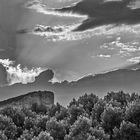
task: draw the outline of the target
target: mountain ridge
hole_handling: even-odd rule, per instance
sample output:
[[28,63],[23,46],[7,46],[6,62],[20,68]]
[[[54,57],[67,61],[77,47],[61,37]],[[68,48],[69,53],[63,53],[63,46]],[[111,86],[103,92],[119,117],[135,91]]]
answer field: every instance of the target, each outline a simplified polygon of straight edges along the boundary
[[12,105],[15,106],[17,105],[21,107],[21,106],[24,107],[26,106],[27,108],[31,106],[32,104],[37,103],[39,105],[43,105],[48,106],[54,104],[54,93],[50,91],[35,91],[33,92],[29,92],[29,93],[18,96],[16,96],[11,98],[5,99],[7,100],[0,101],[0,107]]
[[[122,68],[111,71],[109,71],[106,73],[91,75],[86,76],[76,81],[68,82],[69,81],[64,81],[60,83],[59,82],[53,83],[50,82],[51,80],[54,76],[54,74],[52,70],[47,70],[42,73],[39,75],[34,83],[30,83],[25,85],[19,83],[14,85],[1,88],[0,87],[0,92],[3,99],[4,99],[10,96],[11,97],[16,95],[20,95],[20,93],[26,93],[35,91],[40,90],[47,90],[51,91],[55,93],[56,102],[60,102],[62,105],[66,105],[72,98],[76,98],[85,93],[94,93],[101,97],[105,95],[105,93],[113,91],[122,91],[132,93],[134,92],[139,93],[140,91],[140,69],[132,69],[132,67],[130,68]],[[136,65],[135,68],[137,68]]]

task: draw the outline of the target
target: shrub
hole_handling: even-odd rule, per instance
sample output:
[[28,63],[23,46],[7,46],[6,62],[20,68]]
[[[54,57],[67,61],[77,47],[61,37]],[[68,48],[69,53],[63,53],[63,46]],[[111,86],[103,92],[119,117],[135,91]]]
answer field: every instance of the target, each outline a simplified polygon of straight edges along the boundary
[[128,104],[130,105],[126,108],[125,117],[126,121],[130,121],[132,123],[136,124],[138,128],[139,126],[140,128],[140,102],[135,101],[135,102]]
[[69,135],[65,137],[65,139],[69,139],[72,140],[70,139],[75,140],[87,140],[87,139],[89,135],[91,124],[91,122],[88,118],[84,117],[79,117],[77,121],[71,126]]
[[48,121],[46,124],[46,130],[49,134],[50,132],[50,134],[54,139],[55,140],[63,140],[66,133],[66,132],[65,128],[61,122],[56,122],[58,121],[51,119],[53,120]]

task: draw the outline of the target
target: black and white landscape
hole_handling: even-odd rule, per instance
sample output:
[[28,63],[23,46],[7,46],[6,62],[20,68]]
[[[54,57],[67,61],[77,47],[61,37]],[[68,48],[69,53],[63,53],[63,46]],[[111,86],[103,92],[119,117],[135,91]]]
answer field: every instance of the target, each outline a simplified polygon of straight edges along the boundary
[[[119,140],[136,140],[140,139],[140,128],[139,123],[140,115],[140,102],[139,98],[140,88],[140,0],[0,0],[0,107],[2,111],[0,111],[0,139],[5,140],[9,139],[16,140],[91,140]],[[44,126],[38,129],[36,123],[27,129],[25,125],[27,117],[33,121],[33,118],[39,119],[37,115],[45,116],[45,126],[48,120],[48,127]],[[8,111],[17,113],[23,120],[21,125],[15,123],[13,116],[9,116]],[[53,127],[48,129],[52,123],[58,127],[57,132],[61,127],[64,131],[57,135],[51,133],[50,129],[54,129]],[[109,112],[113,113],[113,120],[120,113],[121,118],[117,117],[116,123],[109,122],[109,117],[105,115]],[[88,130],[82,130],[85,137],[78,130],[83,125],[87,123]],[[81,112],[75,116],[72,124],[70,117],[75,110]],[[11,129],[15,129],[16,133],[12,138]],[[33,134],[26,138],[24,133]],[[32,115],[30,117],[25,113],[29,111]],[[66,124],[64,129],[60,122]],[[14,126],[8,125],[10,120]],[[92,121],[92,125],[88,125],[88,121]],[[99,113],[96,107],[99,103]],[[106,126],[107,122],[113,126]],[[3,124],[7,122],[8,128]],[[60,120],[56,117],[60,116]]]

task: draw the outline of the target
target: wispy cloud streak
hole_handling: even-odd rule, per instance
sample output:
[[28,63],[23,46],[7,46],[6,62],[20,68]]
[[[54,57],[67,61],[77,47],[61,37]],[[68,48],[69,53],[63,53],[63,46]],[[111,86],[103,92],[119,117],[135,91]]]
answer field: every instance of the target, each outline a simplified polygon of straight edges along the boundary
[[131,33],[137,35],[139,35],[140,34],[139,25],[128,26],[124,25],[118,27],[112,28],[115,26],[111,25],[103,26],[92,29],[87,30],[83,32],[72,32],[73,29],[77,27],[78,27],[79,24],[72,24],[74,25],[62,26],[56,26],[52,27],[48,26],[38,25],[29,33],[36,35],[41,36],[45,38],[49,41],[74,41],[89,38],[96,36],[105,35],[107,36],[110,35],[124,33]]
[[[88,19],[85,19],[78,28],[77,28],[73,31],[84,31],[88,29],[95,28],[104,25],[114,24],[117,26],[122,24],[131,25],[137,24],[140,23],[140,8],[135,6],[138,1],[138,0],[113,0],[108,1],[102,0],[83,0],[81,1],[75,5],[70,7],[65,7],[61,9],[56,10],[62,12],[72,12],[81,14],[86,15],[88,15]],[[134,7],[136,8],[131,8]]]
[[[126,24],[127,22],[123,22],[124,19],[125,21],[125,16],[129,15],[129,13],[131,14],[133,9],[130,8],[131,5],[134,5],[135,0],[134,1],[130,0],[117,0],[113,1],[107,0],[83,0],[66,7],[57,9],[52,8],[48,8],[47,5],[43,4],[43,2],[38,0],[34,0],[27,3],[26,3],[25,7],[28,8],[36,10],[36,12],[39,12],[48,15],[71,17],[81,18],[81,21],[78,21],[78,23],[74,23],[70,25],[64,25],[59,26],[59,25],[52,27],[51,26],[37,25],[34,29],[30,30],[27,29],[23,30],[17,32],[20,33],[30,33],[36,35],[41,36],[45,38],[49,41],[55,41],[53,42],[60,41],[70,41],[79,40],[92,37],[96,35],[110,35],[115,33],[124,32],[129,32],[137,34],[139,34],[140,30],[137,29],[137,25],[130,24],[129,20],[128,20],[128,24]],[[124,17],[121,18],[120,16],[118,17],[118,21],[116,19],[117,14],[122,15],[124,13]],[[85,30],[84,27],[80,30],[80,26],[84,26],[84,23],[88,25]],[[99,19],[100,19],[102,24],[101,24],[95,21]],[[121,23],[120,26],[115,26],[119,24],[117,23]],[[133,20],[129,19],[135,17],[131,16],[128,19]],[[116,8],[112,8],[111,5],[115,7]],[[123,13],[120,13],[120,9],[122,11]],[[95,27],[94,24],[98,24]],[[111,19],[114,20],[114,21],[111,21]],[[106,21],[108,21],[107,23],[106,25]],[[115,14],[114,12],[115,9]],[[130,12],[128,13],[129,10]],[[72,32],[75,31],[77,32]],[[123,7],[123,11],[122,10]]]
[[37,12],[42,13],[47,15],[51,15],[63,17],[69,17],[78,18],[82,18],[83,20],[88,17],[86,16],[88,15],[81,15],[77,13],[71,12],[73,11],[69,12],[64,12],[58,11],[53,8],[49,8],[44,4],[40,1],[36,0],[36,1],[29,2],[24,6],[27,8],[35,10]]
[[102,49],[107,49],[109,51],[113,51],[111,50],[117,51],[117,54],[124,57],[125,56],[130,56],[135,53],[140,53],[140,50],[139,43],[140,45],[139,41],[135,41],[134,39],[134,41],[124,42],[121,41],[121,37],[117,37],[116,40],[113,41],[108,43],[105,43],[101,46],[99,47]]
[[136,57],[135,57],[128,59],[129,62],[134,63],[140,63],[140,56]]

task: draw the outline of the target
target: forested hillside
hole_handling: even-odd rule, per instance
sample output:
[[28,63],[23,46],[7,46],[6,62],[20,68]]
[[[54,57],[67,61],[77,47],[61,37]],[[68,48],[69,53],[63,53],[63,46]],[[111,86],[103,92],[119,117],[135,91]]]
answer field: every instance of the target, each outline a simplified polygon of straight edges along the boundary
[[10,106],[11,107],[6,107],[0,110],[0,140],[139,140],[140,138],[140,96],[134,93],[132,94],[127,94],[121,91],[122,92],[114,92],[108,93],[104,98],[100,98],[96,95],[92,94],[88,95],[86,94],[78,99],[74,99],[68,104],[67,108],[62,106],[58,103],[49,107],[41,105],[33,104],[30,109],[22,108],[18,109],[14,107]]

